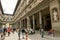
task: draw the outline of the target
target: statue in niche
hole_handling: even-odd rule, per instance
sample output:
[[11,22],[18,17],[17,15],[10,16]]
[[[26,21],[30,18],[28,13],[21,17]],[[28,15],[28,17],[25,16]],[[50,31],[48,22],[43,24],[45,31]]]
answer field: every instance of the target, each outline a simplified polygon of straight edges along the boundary
[[57,8],[53,8],[52,13],[53,11],[53,19],[54,21],[58,21],[59,17],[58,19],[58,13]]

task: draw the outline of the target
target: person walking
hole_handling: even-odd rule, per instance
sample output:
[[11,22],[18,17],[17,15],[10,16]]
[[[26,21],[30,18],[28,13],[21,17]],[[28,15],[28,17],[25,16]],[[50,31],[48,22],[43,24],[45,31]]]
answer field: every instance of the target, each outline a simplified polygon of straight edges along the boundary
[[4,40],[3,29],[4,28],[0,28],[0,30],[1,40]]
[[42,27],[41,32],[41,37],[44,38],[44,29]]
[[11,31],[10,26],[7,30],[8,34],[9,37]]
[[4,29],[3,34],[5,37],[6,33],[7,30],[5,26],[3,29],[3,31]]
[[20,29],[18,29],[18,34],[19,40],[20,40]]
[[24,27],[22,30],[22,36],[24,40],[25,31]]

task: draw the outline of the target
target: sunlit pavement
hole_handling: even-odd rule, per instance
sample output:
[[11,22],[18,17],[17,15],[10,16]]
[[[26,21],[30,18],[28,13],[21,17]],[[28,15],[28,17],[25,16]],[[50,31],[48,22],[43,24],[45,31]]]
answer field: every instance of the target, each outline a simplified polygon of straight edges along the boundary
[[45,35],[43,39],[40,34],[36,34],[34,35],[29,35],[29,38],[32,40],[60,40],[60,38],[51,36],[47,36]]
[[[29,35],[28,38],[28,40],[60,40],[60,38],[59,37],[47,36],[45,34],[44,38],[41,38],[41,35],[37,33],[33,35]],[[9,37],[6,35],[5,40],[18,40],[18,36],[16,32],[13,34],[12,32]],[[25,40],[26,40],[26,36],[25,39],[22,39],[22,35],[21,33],[21,38],[20,36],[21,40]]]
[[[18,35],[15,31],[14,35],[12,32],[10,35],[11,36],[6,35],[5,40],[18,40],[19,38],[18,39]],[[24,37],[24,39],[22,37],[22,33],[20,38],[21,40],[26,40],[26,37]],[[30,40],[29,37],[28,40]]]

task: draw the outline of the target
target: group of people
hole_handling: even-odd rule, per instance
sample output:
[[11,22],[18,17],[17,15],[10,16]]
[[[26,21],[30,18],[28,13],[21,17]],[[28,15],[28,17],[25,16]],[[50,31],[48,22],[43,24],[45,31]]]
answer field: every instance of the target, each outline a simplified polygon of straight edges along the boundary
[[35,34],[35,30],[31,28],[29,28],[28,31],[29,34]]
[[0,36],[2,39],[3,40],[6,34],[7,32],[9,37],[11,30],[10,26],[9,28],[7,28],[3,27],[5,28],[0,28]]
[[[54,30],[52,29],[51,29],[47,31],[48,35],[49,35],[53,34],[52,36],[56,36],[54,34]],[[44,38],[44,29],[42,27],[40,30],[41,37]]]
[[12,33],[14,34],[16,32],[19,38],[19,40],[20,40],[21,32],[22,34],[22,38],[24,39],[27,33],[30,34],[34,34],[35,33],[33,29],[31,28],[24,28],[26,27],[22,28],[14,28],[16,29],[12,28],[8,27],[9,28],[3,27],[5,28],[0,28],[0,34],[2,39],[4,39],[7,33],[9,37],[11,32]]
[[10,36],[10,33],[15,33],[15,32],[19,34],[17,34],[20,39],[21,34],[20,36],[21,32],[22,32],[22,35],[24,39],[24,35],[28,32],[27,28],[14,28],[16,29],[12,28],[8,27],[9,28],[0,28],[0,32],[1,38],[5,37],[8,32],[8,36]]
[[8,33],[8,37],[11,31],[11,28],[10,27],[8,28],[0,28],[0,34],[3,34],[5,37],[6,33]]
[[36,32],[31,28],[27,29],[29,28],[18,28],[18,36],[20,40],[20,35],[21,37],[20,33],[21,34],[20,32],[22,32],[22,37],[24,40],[24,35],[25,37],[27,33],[30,34],[34,34]]
[[[22,37],[24,40],[24,35],[25,37],[27,33],[30,34],[35,34],[35,32],[32,28],[26,29],[28,28],[20,28],[12,29],[10,27],[6,28],[0,28],[0,32],[1,38],[5,39],[3,38],[6,34],[7,33],[8,33],[8,37],[12,31],[13,34],[15,31],[19,34],[17,34],[19,38],[19,40],[20,40],[21,33],[22,33]],[[42,36],[41,36],[43,39],[44,35],[44,29],[41,29],[41,32],[40,32]],[[52,29],[48,31],[48,35],[49,35],[53,33],[54,35],[54,29],[53,31]]]

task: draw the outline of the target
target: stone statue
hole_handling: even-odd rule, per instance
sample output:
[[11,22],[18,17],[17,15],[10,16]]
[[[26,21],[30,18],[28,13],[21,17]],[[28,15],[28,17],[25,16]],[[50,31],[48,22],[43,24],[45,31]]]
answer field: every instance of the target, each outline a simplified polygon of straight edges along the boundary
[[58,21],[58,15],[57,10],[53,10],[53,15],[54,21]]

